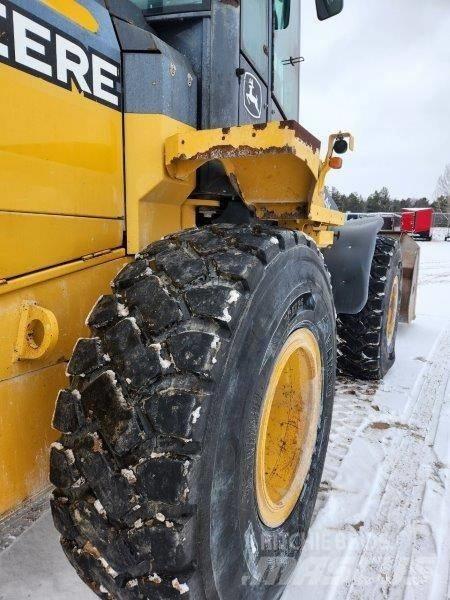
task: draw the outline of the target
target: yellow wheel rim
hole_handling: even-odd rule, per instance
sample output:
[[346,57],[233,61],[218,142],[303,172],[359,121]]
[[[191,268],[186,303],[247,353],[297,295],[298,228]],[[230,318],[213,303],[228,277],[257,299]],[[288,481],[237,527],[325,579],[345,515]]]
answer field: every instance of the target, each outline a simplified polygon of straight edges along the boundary
[[398,309],[399,293],[399,279],[397,274],[394,280],[393,285],[391,291],[389,302],[387,324],[386,332],[388,348],[392,343],[393,339],[396,325]]
[[306,477],[309,471],[316,440],[321,411],[322,375],[322,363],[318,343],[314,335],[305,327],[294,332],[287,340],[280,353],[274,366],[262,406],[257,444],[255,477],[257,502],[260,517],[264,524],[271,528],[280,527],[291,514],[301,494]]

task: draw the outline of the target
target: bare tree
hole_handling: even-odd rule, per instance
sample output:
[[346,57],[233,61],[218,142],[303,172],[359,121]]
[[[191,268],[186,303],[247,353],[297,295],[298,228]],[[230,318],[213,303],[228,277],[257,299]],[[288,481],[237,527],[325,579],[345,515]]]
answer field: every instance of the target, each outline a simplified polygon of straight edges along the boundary
[[450,163],[446,165],[446,166],[442,175],[438,179],[435,192],[435,200],[438,200],[442,199],[446,200],[446,211],[450,213]]

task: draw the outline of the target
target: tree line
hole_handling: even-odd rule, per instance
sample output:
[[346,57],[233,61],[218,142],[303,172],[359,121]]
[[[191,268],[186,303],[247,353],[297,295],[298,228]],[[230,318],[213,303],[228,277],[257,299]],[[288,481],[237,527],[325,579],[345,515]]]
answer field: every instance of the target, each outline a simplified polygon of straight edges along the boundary
[[438,179],[433,201],[427,198],[414,198],[400,199],[392,198],[387,188],[383,187],[379,190],[375,191],[366,198],[357,193],[352,193],[347,195],[342,193],[336,188],[327,189],[327,196],[331,198],[340,210],[344,212],[355,212],[359,213],[372,212],[400,212],[405,208],[415,208],[430,207],[434,208],[436,213],[450,213],[450,164],[448,164],[444,170],[443,174]]
[[355,212],[359,213],[372,212],[400,212],[405,208],[412,208],[433,207],[436,212],[449,212],[448,201],[448,197],[441,195],[432,202],[427,198],[414,199],[410,198],[400,200],[391,197],[389,190],[385,187],[375,191],[366,198],[357,193],[343,194],[333,187],[328,194],[340,210],[344,212]]

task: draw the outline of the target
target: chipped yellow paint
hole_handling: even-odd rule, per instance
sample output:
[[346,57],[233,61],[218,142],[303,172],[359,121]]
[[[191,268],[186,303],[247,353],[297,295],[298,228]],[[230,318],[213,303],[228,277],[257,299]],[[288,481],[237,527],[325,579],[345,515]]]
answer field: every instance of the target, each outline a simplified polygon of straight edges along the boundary
[[[277,121],[262,128],[256,128],[251,125],[222,129],[187,132],[169,138],[166,143],[166,167],[174,178],[183,179],[203,164],[211,160],[220,160],[229,173],[236,176],[238,188],[242,191],[245,201],[251,204],[267,202],[295,202],[309,194],[311,182],[318,177],[320,166],[320,153],[298,138],[292,129],[281,127]],[[289,181],[283,178],[287,171],[294,177]],[[293,172],[295,166],[298,173]]]
[[249,125],[224,129],[196,131],[175,134],[166,141],[165,158],[167,170],[175,180],[184,181],[206,162],[214,160],[221,161],[237,191],[248,205],[252,206],[260,217],[280,221],[292,228],[302,229],[309,225],[309,233],[321,245],[330,245],[334,239],[332,235],[316,234],[323,226],[336,226],[344,223],[345,215],[326,206],[324,194],[325,177],[329,169],[329,155],[322,163],[318,149],[311,145],[308,135],[301,138],[294,128],[276,122],[260,127]]

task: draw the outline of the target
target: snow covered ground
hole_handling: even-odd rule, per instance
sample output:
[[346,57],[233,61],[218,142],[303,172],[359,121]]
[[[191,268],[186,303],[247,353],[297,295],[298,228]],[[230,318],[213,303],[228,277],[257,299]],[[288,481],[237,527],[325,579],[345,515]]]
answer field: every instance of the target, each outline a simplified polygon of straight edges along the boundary
[[[422,257],[417,319],[412,326],[400,325],[396,365],[380,385],[339,380],[330,445],[313,525],[300,563],[282,600],[375,600],[387,598],[394,600],[448,600],[450,595],[450,354],[450,242],[421,243]],[[95,596],[78,579],[59,547],[48,510],[0,555],[0,600],[94,600]]]
[[421,266],[417,318],[412,326],[401,325],[398,338],[396,364],[381,384],[377,385],[341,380],[338,384],[331,439],[314,522],[298,567],[283,600],[368,600],[372,599],[443,600],[450,598],[450,343],[450,242],[421,243]]

